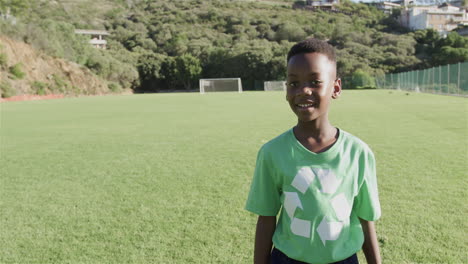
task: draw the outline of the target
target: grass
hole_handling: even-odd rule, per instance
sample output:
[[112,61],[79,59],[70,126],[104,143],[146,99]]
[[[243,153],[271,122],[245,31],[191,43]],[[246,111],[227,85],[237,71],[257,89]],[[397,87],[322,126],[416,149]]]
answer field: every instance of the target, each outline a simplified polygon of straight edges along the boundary
[[[294,125],[295,120],[281,92],[247,92],[242,94],[232,93],[206,94],[167,94],[74,98],[45,101],[1,103],[0,154],[0,263],[251,263],[256,217],[243,209],[254,167],[256,152],[263,143]],[[377,159],[379,186],[383,215],[377,223],[378,234],[385,263],[465,263],[467,258],[467,189],[468,105],[465,98],[382,90],[345,91],[342,97],[333,103],[330,118],[335,125],[364,139],[373,149]]]

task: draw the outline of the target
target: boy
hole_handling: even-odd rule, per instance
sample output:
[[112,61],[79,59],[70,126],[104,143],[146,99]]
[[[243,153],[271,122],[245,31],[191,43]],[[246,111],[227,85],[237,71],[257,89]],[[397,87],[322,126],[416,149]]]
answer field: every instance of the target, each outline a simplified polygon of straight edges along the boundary
[[[328,119],[329,105],[332,99],[338,98],[341,92],[341,80],[336,78],[336,57],[334,48],[327,43],[316,39],[308,39],[294,45],[289,52],[287,58],[287,100],[298,120],[297,125],[264,145],[259,151],[254,176],[246,206],[247,210],[259,215],[256,229],[254,259],[254,263],[312,263],[316,264],[329,263],[358,263],[356,253],[362,247],[368,263],[381,263],[374,223],[380,216],[380,206],[378,198],[374,155],[365,143],[348,133],[331,125]],[[276,224],[276,216],[281,208],[280,220]]]

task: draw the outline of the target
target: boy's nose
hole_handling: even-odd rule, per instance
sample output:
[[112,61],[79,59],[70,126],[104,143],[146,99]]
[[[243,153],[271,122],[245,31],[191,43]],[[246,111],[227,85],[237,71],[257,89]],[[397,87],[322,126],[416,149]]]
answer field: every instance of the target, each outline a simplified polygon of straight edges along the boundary
[[304,83],[301,87],[301,89],[299,89],[301,93],[308,95],[311,95],[312,93],[312,87],[306,83]]

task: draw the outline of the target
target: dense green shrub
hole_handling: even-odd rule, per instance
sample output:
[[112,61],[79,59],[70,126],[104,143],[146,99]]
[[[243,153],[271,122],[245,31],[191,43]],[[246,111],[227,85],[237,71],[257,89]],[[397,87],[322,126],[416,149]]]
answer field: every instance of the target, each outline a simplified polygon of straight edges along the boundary
[[7,81],[1,81],[0,83],[0,87],[1,97],[4,98],[8,98],[13,96],[16,95],[16,91],[12,88],[10,83]]
[[368,73],[360,69],[355,71],[352,75],[351,80],[351,87],[349,88],[358,89],[365,89],[376,88],[376,83],[375,78]]
[[151,53],[147,53],[140,56],[137,63],[137,68],[140,80],[140,87],[136,91],[148,91],[155,92],[159,91],[162,87],[162,79],[164,79],[161,70],[162,65],[166,59],[167,56],[159,54]]
[[100,76],[110,81],[114,82],[118,82],[122,87],[127,88],[135,88],[138,84],[138,73],[135,67],[127,63],[122,62],[114,57],[107,55],[107,51],[99,50],[95,49],[86,61],[85,65],[95,73]]
[[199,59],[189,54],[186,54],[176,58],[175,63],[175,78],[182,84],[185,89],[190,90],[198,80],[202,71]]
[[285,40],[295,42],[305,39],[307,35],[305,31],[304,31],[302,27],[295,23],[287,22],[288,23],[281,24],[276,32],[275,37],[276,40],[279,41]]
[[20,63],[18,63],[10,67],[9,68],[9,72],[13,75],[14,79],[22,79],[24,78],[26,74],[22,71],[22,64]]
[[55,74],[52,74],[53,85],[52,85],[49,87],[52,92],[64,93],[69,90],[70,86],[70,84],[59,75]]
[[8,60],[7,54],[3,53],[0,53],[0,68],[7,68]]
[[116,93],[118,93],[122,91],[122,90],[121,86],[117,83],[110,83],[108,84],[108,88],[111,92]]
[[31,87],[35,93],[35,94],[40,95],[45,95],[47,93],[46,91],[48,87],[49,86],[45,83],[38,81],[34,81],[31,85]]

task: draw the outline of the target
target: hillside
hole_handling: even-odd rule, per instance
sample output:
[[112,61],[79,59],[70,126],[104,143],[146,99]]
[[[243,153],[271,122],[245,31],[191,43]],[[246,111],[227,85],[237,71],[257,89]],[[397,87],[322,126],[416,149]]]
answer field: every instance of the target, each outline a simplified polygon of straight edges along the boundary
[[22,94],[53,94],[76,95],[104,94],[110,92],[106,81],[98,77],[87,68],[81,65],[59,58],[54,58],[33,48],[29,45],[0,35],[0,52],[6,60],[0,70],[2,97],[7,97]]
[[[0,33],[21,40],[51,56],[72,61],[87,68],[96,75],[110,83],[114,91],[130,89],[136,92],[156,92],[164,90],[196,89],[199,78],[241,77],[245,90],[263,89],[263,82],[269,80],[285,80],[285,54],[294,43],[308,37],[313,37],[326,40],[337,48],[338,58],[338,74],[344,81],[344,88],[353,88],[356,72],[368,79],[388,73],[407,71],[462,61],[468,59],[468,40],[454,33],[444,40],[431,30],[410,32],[398,26],[393,16],[386,15],[373,7],[344,0],[339,5],[340,12],[309,11],[292,8],[292,1],[256,1],[244,0],[232,1],[210,0],[171,1],[167,0],[154,1],[132,0],[63,0],[47,1],[17,0],[18,6],[10,9],[12,16],[4,16],[7,8],[0,3]],[[74,34],[75,29],[106,29],[109,33],[107,50],[96,50],[86,44],[86,39]]]

